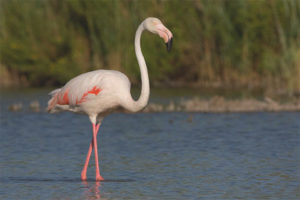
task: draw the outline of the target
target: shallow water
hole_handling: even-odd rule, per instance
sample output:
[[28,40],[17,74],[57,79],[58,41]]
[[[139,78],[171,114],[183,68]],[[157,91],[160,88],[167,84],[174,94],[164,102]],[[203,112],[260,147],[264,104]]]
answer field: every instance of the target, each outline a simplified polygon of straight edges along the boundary
[[94,182],[94,162],[93,153],[88,170],[88,181],[83,183],[80,179],[80,174],[92,135],[92,129],[87,117],[83,115],[76,115],[71,113],[49,114],[45,112],[32,112],[25,107],[21,112],[10,112],[7,108],[10,103],[22,101],[24,105],[34,99],[39,99],[45,107],[47,96],[45,91],[33,91],[2,93],[0,101],[0,199],[184,199],[300,199],[300,113],[294,112],[266,113],[261,112],[253,113],[215,114],[191,113],[146,113],[130,114],[116,113],[105,118],[98,137],[100,157],[100,171],[106,182]]

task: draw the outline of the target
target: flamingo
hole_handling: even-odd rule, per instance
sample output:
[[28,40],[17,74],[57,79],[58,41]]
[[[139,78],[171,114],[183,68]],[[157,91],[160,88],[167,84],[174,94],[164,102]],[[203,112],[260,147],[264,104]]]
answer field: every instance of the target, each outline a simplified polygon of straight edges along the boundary
[[50,92],[51,98],[48,102],[48,112],[52,113],[62,111],[69,111],[77,113],[82,113],[88,115],[93,128],[93,133],[92,138],[84,165],[81,174],[81,180],[86,180],[87,178],[86,174],[93,147],[94,149],[96,176],[96,181],[103,181],[104,179],[100,174],[98,158],[97,135],[100,126],[104,117],[113,111],[118,108],[122,108],[130,112],[136,112],[142,110],[147,105],[150,93],[149,78],[146,63],[140,47],[140,39],[143,31],[146,30],[158,35],[163,39],[166,44],[168,51],[171,51],[173,35],[162,23],[158,18],[150,17],[144,20],[139,26],[135,35],[135,51],[140,70],[142,84],[140,96],[137,101],[132,98],[130,91],[131,86],[128,77],[124,74],[118,71],[112,70],[101,70],[103,69],[88,72],[81,74],[68,81],[63,87]]

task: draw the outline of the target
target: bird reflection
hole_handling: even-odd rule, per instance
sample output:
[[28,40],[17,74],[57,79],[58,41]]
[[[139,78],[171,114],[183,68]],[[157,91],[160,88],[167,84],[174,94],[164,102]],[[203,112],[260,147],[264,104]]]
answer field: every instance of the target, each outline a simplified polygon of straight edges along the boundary
[[101,197],[100,192],[101,183],[96,181],[97,182],[92,182],[82,181],[82,183],[86,189],[84,192],[84,196],[86,200],[93,200],[98,199],[105,200],[106,198]]

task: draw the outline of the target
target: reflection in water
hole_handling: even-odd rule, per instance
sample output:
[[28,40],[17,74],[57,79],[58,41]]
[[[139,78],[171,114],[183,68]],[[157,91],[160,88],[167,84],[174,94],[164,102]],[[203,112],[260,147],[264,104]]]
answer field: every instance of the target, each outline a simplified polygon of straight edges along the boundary
[[90,200],[99,199],[103,200],[107,198],[101,198],[100,191],[101,183],[99,182],[92,182],[82,181],[82,183],[86,189],[84,192],[84,196],[86,200]]

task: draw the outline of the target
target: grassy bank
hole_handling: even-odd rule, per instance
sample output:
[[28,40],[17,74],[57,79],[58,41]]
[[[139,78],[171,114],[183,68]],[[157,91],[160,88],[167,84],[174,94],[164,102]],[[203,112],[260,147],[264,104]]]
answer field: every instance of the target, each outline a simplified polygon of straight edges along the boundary
[[142,40],[142,48],[148,65],[151,82],[155,85],[187,86],[264,88],[276,91],[280,89],[292,93],[300,90],[300,1],[294,0],[246,0],[242,1],[236,0],[196,0],[192,1],[170,0],[163,1],[157,0],[132,1],[126,0],[67,0],[63,1],[57,0],[0,0],[0,44],[1,78],[9,76],[23,78],[15,78],[11,84],[19,84],[25,82],[29,85],[36,86],[62,85],[70,78],[80,73],[99,68],[120,70],[126,73],[134,83],[139,83],[139,70],[136,62],[133,45],[134,34],[138,24],[147,16],[158,16],[174,34],[174,49],[169,55],[165,50],[164,45],[160,39],[150,34],[145,34]]

